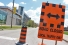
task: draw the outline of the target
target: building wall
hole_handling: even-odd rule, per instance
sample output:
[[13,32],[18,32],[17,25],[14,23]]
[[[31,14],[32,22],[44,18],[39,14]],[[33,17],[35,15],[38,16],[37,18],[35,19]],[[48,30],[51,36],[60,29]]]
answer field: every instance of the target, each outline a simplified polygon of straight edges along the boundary
[[21,16],[23,13],[23,8],[25,7],[19,6],[18,12]]
[[16,25],[21,25],[21,22],[22,18],[16,15],[14,15],[14,17],[16,20]]
[[[11,17],[12,17],[12,13],[11,10],[8,10],[8,9],[1,9],[9,13],[7,15],[6,25],[11,25]],[[17,18],[21,20],[19,16],[13,15],[13,21],[12,21],[12,25],[19,25],[17,23],[19,23],[18,21],[16,21]],[[21,23],[21,22],[20,23]]]
[[21,20],[23,26],[24,24],[26,27],[27,22],[31,19],[24,13],[24,7],[20,6],[19,7],[18,12],[21,16],[22,14],[22,22]]
[[23,25],[25,25],[26,26],[28,21],[31,19],[25,14],[24,13],[23,20]]
[[16,25],[21,25],[21,20],[20,19],[16,19]]
[[[19,10],[17,11],[19,15],[20,13],[20,17],[16,14],[17,15],[13,15],[13,19],[12,24],[14,25],[18,25],[23,24],[21,25],[25,24],[25,26],[29,19],[30,21],[30,19],[23,11],[23,7],[19,6]],[[6,25],[11,25],[11,23],[12,11],[10,9],[6,7],[5,9],[5,7],[1,8],[0,6],[0,10],[1,9],[7,12],[7,13]],[[23,22],[24,20],[24,24]],[[21,16],[22,16],[22,17],[21,18]]]
[[[6,23],[6,25],[11,25],[11,21],[12,13],[11,11],[7,9],[2,9],[7,12],[8,12]],[[16,21],[14,17],[13,20],[12,25],[15,25],[16,23]]]

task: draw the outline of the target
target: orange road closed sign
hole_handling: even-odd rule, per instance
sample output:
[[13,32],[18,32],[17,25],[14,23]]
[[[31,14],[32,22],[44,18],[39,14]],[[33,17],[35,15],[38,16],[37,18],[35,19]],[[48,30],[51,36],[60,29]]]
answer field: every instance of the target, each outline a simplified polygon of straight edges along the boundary
[[65,7],[66,6],[57,4],[47,3],[43,2],[42,5],[41,14],[40,18],[40,22],[38,34],[38,38],[48,39],[53,40],[62,41],[63,37],[64,26],[64,22],[65,12]]

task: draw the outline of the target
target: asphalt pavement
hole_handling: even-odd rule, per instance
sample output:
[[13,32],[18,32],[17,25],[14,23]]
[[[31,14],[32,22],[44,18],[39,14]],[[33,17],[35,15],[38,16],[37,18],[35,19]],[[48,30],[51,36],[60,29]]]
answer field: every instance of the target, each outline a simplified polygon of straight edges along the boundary
[[[6,30],[0,31],[0,45],[15,45],[15,44],[18,40],[19,36],[20,38],[20,33],[21,29],[16,29],[18,30]],[[37,37],[38,32],[38,28],[28,28],[27,33],[26,39],[26,43],[28,43],[28,45],[39,45],[37,44],[43,42],[41,41],[43,40]],[[44,39],[44,43],[47,45],[55,45],[55,41],[51,40]],[[68,45],[68,43],[64,41],[60,42],[62,41],[58,41],[57,45]]]

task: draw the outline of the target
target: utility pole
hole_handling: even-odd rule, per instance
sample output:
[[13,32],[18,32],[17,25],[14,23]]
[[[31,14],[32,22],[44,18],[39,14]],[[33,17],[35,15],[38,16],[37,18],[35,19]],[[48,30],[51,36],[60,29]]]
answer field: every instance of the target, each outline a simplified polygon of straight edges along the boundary
[[11,23],[11,27],[12,29],[12,25],[13,15],[14,3],[15,0],[13,0],[13,4],[12,11]]

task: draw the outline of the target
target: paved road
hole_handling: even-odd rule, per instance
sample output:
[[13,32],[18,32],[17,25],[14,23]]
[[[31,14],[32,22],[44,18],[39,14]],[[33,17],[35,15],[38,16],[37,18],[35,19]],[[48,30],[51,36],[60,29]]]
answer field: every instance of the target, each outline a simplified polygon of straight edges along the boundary
[[[8,30],[0,31],[0,45],[15,45],[15,42],[19,40],[18,39],[20,34],[20,29],[16,30]],[[38,43],[41,43],[41,39],[37,38],[37,33],[38,35],[37,31],[38,33],[38,28],[28,28],[27,33],[27,37],[26,41],[28,44],[29,45],[38,45]],[[49,40],[44,40],[44,43],[47,45],[55,45],[55,41]],[[68,43],[67,43],[64,41],[60,42],[59,41],[57,45],[68,45]]]

